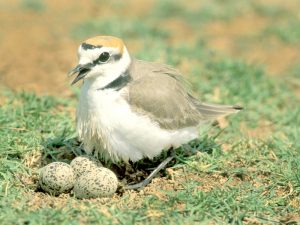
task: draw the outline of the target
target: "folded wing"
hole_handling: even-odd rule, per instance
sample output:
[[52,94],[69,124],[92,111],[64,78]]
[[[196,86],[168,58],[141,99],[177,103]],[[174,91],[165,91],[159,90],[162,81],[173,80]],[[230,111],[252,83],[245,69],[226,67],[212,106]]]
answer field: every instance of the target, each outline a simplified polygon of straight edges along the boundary
[[241,108],[237,106],[220,105],[208,104],[199,102],[197,99],[190,95],[179,72],[171,67],[162,64],[145,62],[143,61],[134,61],[131,73],[133,79],[128,86],[128,100],[131,105],[133,111],[149,117],[163,128],[171,130],[197,126],[201,123],[213,120],[220,116],[227,115],[238,111]]

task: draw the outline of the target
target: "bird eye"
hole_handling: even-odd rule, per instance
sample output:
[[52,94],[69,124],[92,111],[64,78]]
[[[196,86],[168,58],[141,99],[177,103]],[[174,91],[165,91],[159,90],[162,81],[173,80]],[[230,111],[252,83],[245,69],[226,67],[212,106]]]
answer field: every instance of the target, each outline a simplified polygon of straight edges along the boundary
[[102,53],[101,53],[98,59],[100,62],[104,63],[108,61],[110,57],[110,54],[108,52],[104,52]]

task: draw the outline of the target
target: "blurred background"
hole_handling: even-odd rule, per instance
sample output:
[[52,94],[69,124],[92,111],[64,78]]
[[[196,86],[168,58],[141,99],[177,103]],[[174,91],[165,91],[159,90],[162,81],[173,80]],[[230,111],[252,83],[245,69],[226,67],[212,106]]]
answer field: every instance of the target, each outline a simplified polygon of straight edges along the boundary
[[[0,0],[0,81],[2,86],[15,90],[33,91],[42,94],[69,96],[73,93],[69,87],[70,79],[67,78],[67,73],[77,62],[77,47],[85,39],[95,35],[113,35],[121,38],[125,41],[132,56],[142,59],[163,62],[178,67],[188,78],[192,82],[201,81],[201,76],[210,80],[209,74],[211,69],[209,63],[219,57],[241,60],[247,64],[254,64],[260,67],[270,76],[277,76],[288,77],[291,87],[297,89],[296,93],[299,97],[300,57],[300,0],[294,0],[195,0],[191,1],[153,0],[140,1],[136,0],[123,1],[119,0],[104,1],[100,0],[72,1],[67,0]],[[205,92],[214,91],[218,96],[217,89],[202,90]]]

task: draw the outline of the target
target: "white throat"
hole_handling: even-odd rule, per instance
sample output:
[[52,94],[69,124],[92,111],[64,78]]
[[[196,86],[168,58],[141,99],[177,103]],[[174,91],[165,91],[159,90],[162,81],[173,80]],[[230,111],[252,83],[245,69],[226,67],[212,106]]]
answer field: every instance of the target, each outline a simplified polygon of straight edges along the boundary
[[125,46],[124,45],[123,54],[122,56],[118,61],[110,63],[106,65],[101,65],[101,70],[99,70],[99,75],[94,75],[90,77],[88,75],[86,79],[84,79],[84,83],[83,86],[88,86],[93,89],[96,88],[96,89],[100,89],[104,87],[116,79],[121,75],[124,74],[129,67],[131,62],[131,59],[129,54]]

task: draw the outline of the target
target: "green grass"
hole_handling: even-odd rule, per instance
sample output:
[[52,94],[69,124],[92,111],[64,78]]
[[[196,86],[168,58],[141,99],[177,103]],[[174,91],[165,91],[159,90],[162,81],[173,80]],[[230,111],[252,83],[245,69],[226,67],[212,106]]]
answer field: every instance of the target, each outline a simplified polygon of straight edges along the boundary
[[[72,32],[74,37],[80,39],[84,37],[90,37],[101,34],[106,35],[118,36],[119,37],[124,36],[130,38],[147,38],[150,34],[153,36],[158,36],[161,38],[167,37],[169,32],[164,31],[158,27],[154,25],[141,23],[138,19],[126,19],[118,17],[111,17],[103,20],[103,18],[97,20],[93,19],[84,22],[77,26]],[[122,23],[119,22],[122,21]]]
[[[230,104],[237,103],[244,105],[245,110],[228,118],[229,124],[224,130],[217,127],[211,128],[200,136],[200,140],[189,144],[195,154],[188,156],[179,151],[176,164],[171,168],[174,173],[174,182],[168,171],[166,178],[160,180],[153,192],[127,192],[107,200],[78,200],[71,196],[52,197],[36,191],[36,176],[38,168],[48,162],[60,160],[68,162],[73,154],[78,150],[71,141],[75,135],[75,121],[71,118],[78,99],[47,96],[40,96],[30,93],[6,91],[1,92],[5,100],[0,109],[0,224],[183,224],[231,223],[236,224],[248,223],[275,224],[287,222],[289,215],[296,218],[300,213],[300,126],[299,89],[299,65],[294,65],[281,76],[270,76],[263,65],[249,64],[243,59],[238,59],[216,51],[209,46],[207,37],[200,29],[195,32],[196,38],[194,43],[185,43],[183,39],[175,44],[168,41],[177,34],[158,26],[159,21],[180,18],[194,27],[196,23],[190,21],[200,21],[201,25],[206,25],[213,21],[235,19],[244,11],[251,11],[270,18],[281,16],[285,21],[289,21],[288,9],[281,10],[278,6],[267,6],[231,0],[227,1],[204,1],[205,5],[199,5],[193,9],[182,9],[183,2],[165,1],[157,1],[151,10],[157,15],[153,17],[147,14],[143,22],[129,15],[106,18],[90,18],[77,24],[69,35],[76,39],[81,39],[101,33],[119,36],[125,39],[142,41],[143,45],[133,54],[142,59],[160,61],[182,68],[185,62],[189,60],[189,80],[192,84],[192,88],[202,101]],[[282,44],[297,47],[299,43],[296,39],[297,26],[290,22],[285,26],[278,25],[282,31],[271,33],[280,37],[280,32],[286,36]],[[217,88],[221,95],[216,99],[214,94]],[[175,188],[164,188],[173,182]],[[117,3],[113,2],[111,7],[118,7]],[[253,37],[260,41],[258,35]],[[242,10],[238,11],[240,3]]]
[[22,0],[21,5],[25,10],[27,10],[37,12],[43,12],[45,10],[46,6],[44,1],[42,0]]
[[284,23],[280,23],[267,28],[265,30],[263,34],[263,35],[267,34],[268,35],[274,36],[280,40],[280,41],[291,44],[300,44],[299,35],[300,37],[300,19],[297,17],[287,21],[284,21]]

